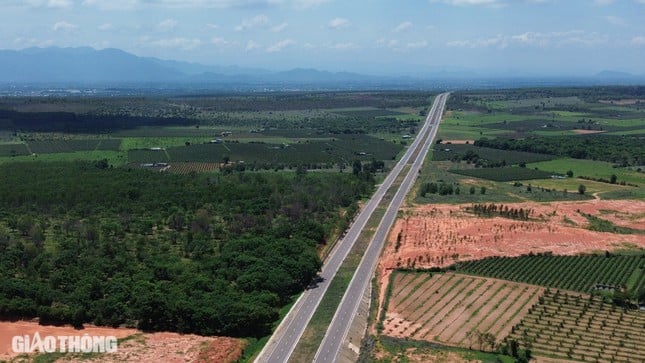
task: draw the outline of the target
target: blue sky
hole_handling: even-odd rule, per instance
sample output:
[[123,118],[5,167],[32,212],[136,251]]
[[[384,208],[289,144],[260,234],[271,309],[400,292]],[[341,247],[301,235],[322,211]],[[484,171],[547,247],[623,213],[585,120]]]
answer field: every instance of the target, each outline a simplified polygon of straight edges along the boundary
[[1,0],[0,5],[0,49],[19,49],[37,46],[91,46],[95,48],[119,48],[137,55],[196,62],[213,65],[239,65],[281,70],[297,67],[310,67],[335,71],[349,71],[377,74],[408,74],[437,69],[457,70],[469,69],[510,74],[517,72],[559,75],[591,74],[609,69],[645,75],[645,0]]

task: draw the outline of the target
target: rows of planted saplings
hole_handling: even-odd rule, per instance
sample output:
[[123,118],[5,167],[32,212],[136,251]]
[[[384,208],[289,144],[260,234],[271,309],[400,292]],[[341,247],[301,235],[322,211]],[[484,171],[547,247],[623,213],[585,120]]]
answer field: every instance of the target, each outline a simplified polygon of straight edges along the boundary
[[[639,255],[613,255],[608,253],[604,255],[557,256],[549,254],[527,255],[517,257],[492,257],[480,260],[457,263],[455,267],[458,272],[491,277],[557,288],[589,293],[598,285],[603,285],[613,287],[627,287],[629,291],[635,293],[645,287],[645,254]],[[629,284],[631,275],[640,275],[633,279]]]
[[519,342],[521,347],[528,348],[537,355],[592,362],[600,361],[615,362],[624,362],[645,361],[645,352],[642,348],[645,344],[645,313],[641,311],[625,309],[604,302],[601,298],[548,289],[538,302],[512,331],[507,340]]

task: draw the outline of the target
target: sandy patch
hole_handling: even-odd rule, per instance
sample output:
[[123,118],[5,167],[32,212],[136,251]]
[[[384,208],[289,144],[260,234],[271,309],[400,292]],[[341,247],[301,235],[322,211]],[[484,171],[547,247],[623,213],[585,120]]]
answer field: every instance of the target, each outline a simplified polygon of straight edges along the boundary
[[594,130],[576,129],[571,130],[576,134],[594,134],[603,133],[607,131],[599,130]]
[[76,357],[70,354],[58,360],[60,362],[125,362],[152,363],[167,362],[171,363],[188,362],[235,362],[241,355],[245,343],[239,339],[224,337],[203,337],[203,336],[163,332],[157,333],[143,333],[135,329],[111,328],[88,326],[81,330],[77,330],[70,326],[43,326],[35,322],[19,321],[17,322],[0,322],[0,360],[7,360],[19,356],[11,350],[12,337],[18,335],[27,335],[32,336],[37,332],[42,336],[74,336],[87,334],[91,336],[113,336],[119,339],[131,337],[119,344],[117,352],[100,354],[95,357]]

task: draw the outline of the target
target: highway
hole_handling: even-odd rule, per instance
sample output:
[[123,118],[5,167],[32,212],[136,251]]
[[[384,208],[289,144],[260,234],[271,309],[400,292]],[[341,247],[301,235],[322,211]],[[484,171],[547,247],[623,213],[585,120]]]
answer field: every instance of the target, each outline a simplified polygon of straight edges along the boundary
[[[332,336],[339,332],[344,337],[347,333],[351,319],[357,308],[364,289],[368,284],[386,235],[407,192],[412,185],[429,147],[438,130],[438,126],[448,94],[446,93],[437,96],[423,126],[419,131],[418,136],[411,145],[355,219],[343,238],[338,241],[326,259],[319,275],[323,280],[315,287],[307,290],[299,297],[254,362],[261,363],[287,362],[336,273],[368,221],[390,187],[408,163],[414,163],[387,211],[341,302],[323,342],[316,356],[316,360],[322,362],[333,362],[340,349],[341,340],[337,343]],[[416,159],[410,160],[416,155]]]
[[422,146],[411,167],[387,209],[345,293],[321,344],[315,356],[314,362],[335,362],[349,331],[353,318],[357,312],[363,295],[370,283],[388,233],[396,218],[398,211],[410,189],[414,183],[428,151],[432,144],[437,132],[447,97],[447,94],[442,94],[437,97],[429,114],[426,123],[430,123],[430,131],[422,136]]

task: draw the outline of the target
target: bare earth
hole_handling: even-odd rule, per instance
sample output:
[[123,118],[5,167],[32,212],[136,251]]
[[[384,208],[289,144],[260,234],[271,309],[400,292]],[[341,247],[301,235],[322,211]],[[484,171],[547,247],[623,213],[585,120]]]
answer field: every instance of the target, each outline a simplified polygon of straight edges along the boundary
[[608,104],[625,105],[633,105],[638,103],[645,102],[645,99],[621,99],[619,100],[599,100],[600,103]]
[[592,130],[578,129],[574,129],[573,132],[577,134],[592,134],[603,133],[606,131],[600,130]]
[[47,335],[51,336],[82,335],[87,334],[91,336],[114,336],[119,339],[131,337],[119,344],[117,353],[99,353],[90,357],[68,354],[57,360],[59,362],[131,362],[146,363],[213,362],[235,362],[241,355],[245,342],[239,339],[224,337],[206,337],[194,335],[185,335],[174,333],[143,333],[135,329],[111,328],[88,326],[81,330],[77,330],[70,326],[43,326],[35,322],[20,321],[16,322],[0,322],[0,360],[21,360],[24,355],[20,356],[11,350],[11,337],[18,335],[26,335],[33,336],[37,331],[42,338]]
[[[626,246],[645,248],[645,234],[616,234],[586,230],[589,222],[578,211],[611,221],[616,225],[645,230],[645,200],[592,200],[582,202],[520,203],[503,203],[510,208],[532,209],[531,221],[520,221],[498,217],[492,218],[480,218],[464,211],[471,204],[457,205],[424,205],[403,209],[403,216],[398,219],[391,231],[378,266],[381,305],[391,270],[398,267],[409,267],[426,268],[447,266],[457,261],[480,259],[491,256],[517,256],[531,252],[550,252],[561,255],[570,255],[586,252],[612,250]],[[396,252],[397,238],[400,246]]]

